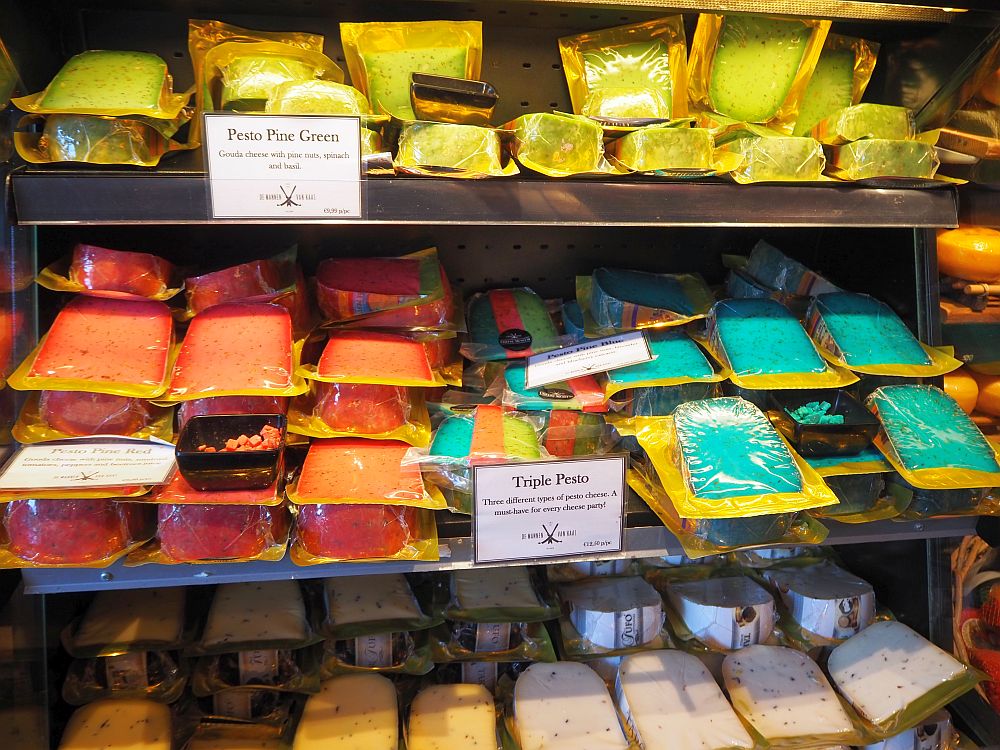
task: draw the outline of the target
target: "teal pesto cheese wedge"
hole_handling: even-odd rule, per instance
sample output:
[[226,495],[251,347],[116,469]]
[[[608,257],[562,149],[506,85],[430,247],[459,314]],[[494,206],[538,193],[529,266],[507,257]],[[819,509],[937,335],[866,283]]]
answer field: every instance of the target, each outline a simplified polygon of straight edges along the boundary
[[654,358],[649,361],[613,370],[607,373],[608,381],[617,386],[626,386],[632,383],[650,384],[658,380],[674,380],[678,378],[701,380],[712,378],[715,372],[701,348],[682,331],[666,330],[652,330],[645,333],[647,343]]
[[162,95],[169,86],[167,65],[159,56],[143,52],[94,50],[81,53],[70,59],[52,80],[40,101],[40,107],[52,112],[63,112],[107,110],[111,112],[128,111],[139,114],[158,108]]
[[937,387],[920,385],[883,386],[875,391],[867,399],[867,406],[878,416],[887,440],[903,468],[912,472],[928,469],[963,470],[992,473],[1000,472],[994,450],[981,431],[950,396]]
[[867,295],[842,292],[816,296],[809,314],[807,327],[819,345],[850,367],[897,364],[902,365],[929,365],[932,361],[919,342],[894,311],[883,303]]
[[563,328],[566,335],[572,339],[574,343],[582,343],[585,339],[585,324],[582,310],[579,304],[576,300],[568,300],[563,303],[561,313]]
[[681,404],[674,412],[674,422],[685,481],[694,496],[705,499],[723,499],[743,496],[800,492],[803,488],[803,478],[788,447],[760,409],[740,398],[725,397]]
[[791,294],[815,296],[819,294],[836,292],[840,289],[804,265],[793,259],[762,239],[753,248],[744,272],[766,287]]
[[714,337],[735,375],[789,374],[794,373],[821,373],[826,371],[826,364],[797,319],[779,302],[767,299],[742,299],[718,302],[714,309]]
[[591,283],[590,314],[601,329],[630,330],[673,321],[678,323],[706,315],[712,303],[711,293],[700,277],[689,274],[670,275],[609,268],[599,268],[594,271]]

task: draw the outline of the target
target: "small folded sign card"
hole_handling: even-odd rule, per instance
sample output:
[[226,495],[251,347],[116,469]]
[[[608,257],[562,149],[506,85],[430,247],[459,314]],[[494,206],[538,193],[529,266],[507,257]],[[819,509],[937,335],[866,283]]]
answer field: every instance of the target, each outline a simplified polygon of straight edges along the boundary
[[533,389],[587,375],[591,375],[641,363],[651,361],[653,356],[643,331],[634,331],[627,333],[585,342],[574,346],[529,356],[526,367],[526,388]]

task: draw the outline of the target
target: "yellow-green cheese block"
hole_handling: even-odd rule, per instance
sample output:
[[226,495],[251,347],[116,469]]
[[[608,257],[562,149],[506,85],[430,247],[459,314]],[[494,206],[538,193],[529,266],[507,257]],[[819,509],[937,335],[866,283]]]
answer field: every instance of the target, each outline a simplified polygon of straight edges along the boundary
[[653,126],[636,130],[624,136],[614,144],[615,155],[626,168],[636,171],[672,170],[708,170],[712,167],[713,139],[708,130],[697,128],[673,128]]
[[266,105],[266,112],[276,114],[362,115],[371,113],[369,102],[361,92],[352,86],[336,82],[316,79],[283,83],[275,87]]
[[415,119],[410,100],[410,75],[415,72],[465,79],[469,49],[463,46],[442,46],[435,47],[412,48],[365,52],[362,56],[367,77],[368,96],[377,115],[383,107],[391,114],[405,120]]
[[831,165],[845,174],[849,179],[858,180],[882,177],[898,177],[922,179],[933,179],[940,164],[934,146],[916,141],[901,140],[867,139],[834,147],[831,159]]
[[397,164],[403,166],[429,166],[459,169],[468,172],[487,174],[496,173],[501,170],[501,149],[499,137],[495,130],[469,125],[419,122],[404,126],[400,135]]
[[48,85],[39,106],[48,111],[108,110],[113,112],[131,110],[137,113],[156,109],[168,84],[168,71],[166,63],[156,55],[142,52],[93,50],[76,55],[67,62]]

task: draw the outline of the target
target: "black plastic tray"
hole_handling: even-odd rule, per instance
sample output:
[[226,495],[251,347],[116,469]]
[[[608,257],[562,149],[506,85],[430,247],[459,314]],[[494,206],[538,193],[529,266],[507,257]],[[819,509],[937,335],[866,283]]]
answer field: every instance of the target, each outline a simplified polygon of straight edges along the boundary
[[[188,420],[181,432],[176,446],[176,458],[179,471],[188,483],[197,490],[212,491],[262,489],[272,486],[277,478],[286,435],[286,416],[279,414],[240,415],[211,415],[195,416]],[[278,449],[235,452],[229,451],[206,452],[197,450],[199,446],[204,445],[221,449],[229,439],[258,434],[267,424],[282,431],[281,443]]]
[[[843,390],[817,389],[772,391],[769,395],[770,416],[773,423],[793,445],[800,455],[810,457],[857,454],[871,444],[879,429],[879,421],[858,400]],[[845,419],[844,424],[803,424],[794,419],[790,413],[809,402],[830,402],[832,406],[829,413],[843,415]]]
[[414,112],[418,119],[471,125],[488,126],[499,98],[497,91],[492,85],[486,82],[454,78],[414,72],[411,76],[411,102]]

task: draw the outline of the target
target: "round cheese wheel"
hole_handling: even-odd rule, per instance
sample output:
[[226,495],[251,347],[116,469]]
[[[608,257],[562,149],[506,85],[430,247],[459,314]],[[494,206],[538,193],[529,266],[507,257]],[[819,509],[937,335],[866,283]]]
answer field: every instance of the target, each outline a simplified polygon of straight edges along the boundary
[[39,398],[39,412],[42,419],[53,429],[74,436],[83,436],[103,434],[131,435],[149,423],[151,416],[149,404],[145,400],[110,394],[64,391],[41,391]]
[[939,270],[943,274],[974,282],[989,283],[1000,280],[1000,231],[991,228],[969,226],[956,229],[939,231],[937,238],[937,249]]
[[409,408],[408,388],[398,386],[370,384],[330,383],[316,382],[317,400],[314,413],[334,431],[373,435],[389,433],[405,424]]
[[978,394],[976,402],[976,410],[983,413],[993,416],[1000,416],[1000,376],[986,375],[975,373],[971,373],[978,385]]
[[331,505],[300,505],[296,526],[299,543],[307,553],[322,558],[343,559],[387,558],[400,553],[411,541],[417,525],[417,510],[411,507],[380,505],[335,504]]
[[944,391],[954,399],[967,414],[971,414],[976,407],[979,390],[977,380],[965,367],[944,375]]
[[158,505],[158,519],[157,532],[163,552],[176,562],[221,559],[251,559],[261,554],[275,536],[272,530],[272,515],[284,513],[283,509],[260,506],[192,505],[164,505]]

